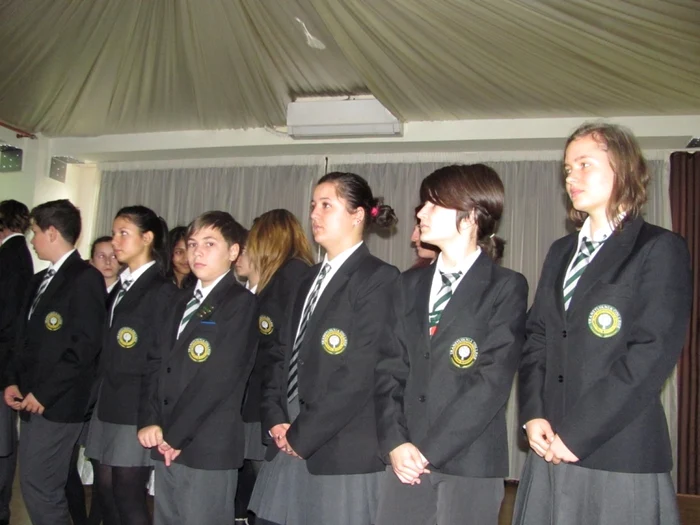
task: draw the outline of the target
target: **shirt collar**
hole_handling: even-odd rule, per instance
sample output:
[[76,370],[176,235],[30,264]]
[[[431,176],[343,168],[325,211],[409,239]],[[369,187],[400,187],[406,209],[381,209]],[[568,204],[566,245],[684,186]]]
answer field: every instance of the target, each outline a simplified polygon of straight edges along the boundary
[[[611,236],[615,229],[615,224],[612,222],[607,222],[606,225],[595,232],[591,232],[591,221],[590,216],[585,219],[578,236],[578,240],[579,246],[584,237],[593,242],[602,242],[606,240]],[[624,218],[625,214],[623,213],[618,218],[620,221]]]
[[54,270],[54,272],[58,272],[61,267],[65,262],[75,251],[77,250],[74,248],[68,252],[61,257],[56,263],[53,263],[49,265],[48,270]]
[[205,288],[202,286],[202,282],[198,279],[195,289],[193,293],[200,289],[202,296],[202,303],[209,294],[223,278],[230,274],[230,270],[216,279],[214,282]]
[[126,281],[131,281],[131,285],[133,285],[137,279],[147,271],[151,267],[157,262],[153,260],[139,267],[139,268],[132,272],[130,270],[128,267],[120,274],[119,279],[123,285]]
[[334,259],[329,261],[327,253],[324,257],[323,263],[321,267],[322,268],[327,264],[329,264],[331,268],[331,271],[335,270],[337,271],[351,256],[363,243],[361,240],[360,242],[337,255]]
[[20,236],[24,237],[24,235],[20,233],[15,233],[17,232],[13,233],[4,238],[0,244],[1,245],[6,243],[11,238]]
[[459,272],[463,275],[465,275],[477,260],[482,251],[480,247],[477,246],[477,248],[474,252],[458,263],[456,267],[449,269],[445,269],[445,263],[443,259],[443,252],[439,254],[435,264],[437,269],[438,270],[443,273],[455,273]]

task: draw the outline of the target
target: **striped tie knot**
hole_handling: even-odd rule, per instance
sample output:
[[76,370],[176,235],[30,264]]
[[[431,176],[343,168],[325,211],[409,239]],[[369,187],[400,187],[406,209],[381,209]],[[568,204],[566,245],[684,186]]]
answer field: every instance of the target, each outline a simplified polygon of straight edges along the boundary
[[192,298],[188,301],[178,330],[178,338],[198,309],[200,304],[202,301],[203,295],[200,289],[196,289],[194,293]]
[[111,311],[110,322],[110,327],[112,324],[115,310],[117,306],[123,298],[131,285],[133,284],[133,279],[127,279],[122,282],[120,287],[115,298]]
[[50,280],[56,273],[55,269],[51,268],[46,273],[42,280],[41,284],[37,290],[35,297],[31,305],[28,317],[30,319],[39,302],[42,295],[45,291],[48,286]]
[[568,310],[570,304],[577,284],[584,272],[596,250],[602,245],[604,241],[592,241],[584,236],[581,240],[580,246],[569,271],[565,277],[563,293],[565,310]]
[[438,324],[442,314],[453,293],[452,288],[453,284],[461,277],[462,272],[447,273],[440,271],[442,281],[442,285],[438,292],[437,296],[429,314],[430,335],[432,336],[436,333]]

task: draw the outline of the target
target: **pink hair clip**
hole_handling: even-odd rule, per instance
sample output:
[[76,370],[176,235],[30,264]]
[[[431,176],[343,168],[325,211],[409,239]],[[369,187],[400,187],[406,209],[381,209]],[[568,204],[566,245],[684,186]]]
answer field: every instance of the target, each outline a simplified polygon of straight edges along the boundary
[[371,216],[376,218],[377,217],[379,213],[379,209],[378,206],[376,206],[371,208]]

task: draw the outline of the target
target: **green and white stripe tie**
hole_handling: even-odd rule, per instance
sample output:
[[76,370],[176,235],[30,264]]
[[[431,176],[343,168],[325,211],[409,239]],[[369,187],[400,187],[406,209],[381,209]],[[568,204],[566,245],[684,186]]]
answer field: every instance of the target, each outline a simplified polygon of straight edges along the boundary
[[587,237],[583,237],[581,243],[579,250],[569,271],[566,276],[564,283],[563,293],[565,310],[568,310],[574,291],[579,280],[591,260],[593,255],[604,241],[590,241]]
[[180,323],[178,332],[177,336],[178,338],[198,309],[202,301],[203,296],[201,290],[196,289],[193,296],[187,304],[182,319]]
[[440,272],[442,280],[442,285],[439,290],[431,311],[429,314],[430,336],[432,337],[435,333],[442,314],[446,306],[453,294],[452,285],[462,276],[462,272],[448,273]]

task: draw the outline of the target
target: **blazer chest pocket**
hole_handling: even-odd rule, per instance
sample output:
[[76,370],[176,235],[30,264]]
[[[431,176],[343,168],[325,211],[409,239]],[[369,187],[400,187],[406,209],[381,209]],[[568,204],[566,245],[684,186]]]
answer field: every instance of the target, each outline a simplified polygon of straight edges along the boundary
[[630,322],[630,306],[633,300],[633,292],[630,286],[604,283],[600,283],[591,290],[582,313],[586,318],[586,322],[590,333],[599,338],[607,339],[615,336],[622,330],[623,326]]
[[153,327],[146,327],[141,319],[127,318],[117,320],[110,331],[109,337],[113,340],[108,342],[112,357],[111,361],[115,371],[127,374],[142,374],[146,361],[146,354],[153,341],[152,331]]

